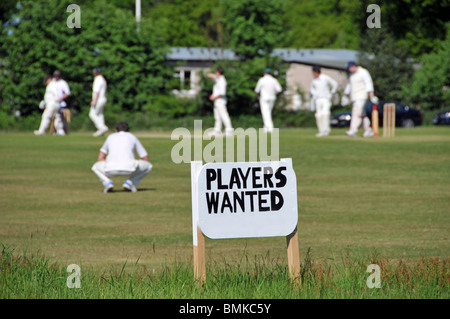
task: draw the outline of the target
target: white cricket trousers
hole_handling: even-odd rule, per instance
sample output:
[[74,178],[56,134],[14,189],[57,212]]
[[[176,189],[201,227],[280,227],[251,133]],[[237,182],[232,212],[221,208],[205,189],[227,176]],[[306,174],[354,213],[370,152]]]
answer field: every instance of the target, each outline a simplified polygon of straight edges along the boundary
[[315,101],[315,105],[316,111],[315,115],[317,127],[320,134],[324,135],[328,135],[330,132],[330,115],[331,103],[330,99],[326,98],[317,98]]
[[58,112],[59,108],[59,104],[55,103],[51,103],[53,104],[46,105],[45,109],[42,115],[41,120],[40,126],[38,130],[41,133],[45,133],[45,132],[49,126],[54,115],[55,116],[60,117]]
[[361,100],[357,100],[353,101],[351,120],[350,125],[350,129],[349,131],[356,134],[358,130],[361,125],[361,123],[363,123],[364,131],[370,131],[371,129],[370,122],[369,118],[365,115],[364,108],[366,101],[366,99],[359,99]]
[[152,165],[150,162],[142,160],[135,160],[135,171],[131,173],[130,172],[116,171],[111,171],[105,172],[106,165],[106,161],[96,162],[92,167],[92,171],[97,175],[104,186],[106,186],[111,180],[111,178],[119,176],[128,176],[128,177],[136,187],[141,181],[152,169]]
[[276,98],[260,98],[259,103],[260,101],[260,108],[264,126],[265,131],[268,132],[272,132],[274,127],[272,117],[272,112],[275,102]]
[[92,120],[98,131],[107,129],[107,127],[105,124],[103,112],[105,106],[107,101],[106,99],[101,99],[103,100],[98,100],[95,106],[91,106],[89,114],[90,119]]
[[214,113],[215,123],[214,130],[217,132],[221,132],[222,124],[223,124],[225,128],[225,133],[230,132],[233,130],[230,118],[227,109],[226,104],[226,100],[222,98],[217,98],[219,99],[214,100]]

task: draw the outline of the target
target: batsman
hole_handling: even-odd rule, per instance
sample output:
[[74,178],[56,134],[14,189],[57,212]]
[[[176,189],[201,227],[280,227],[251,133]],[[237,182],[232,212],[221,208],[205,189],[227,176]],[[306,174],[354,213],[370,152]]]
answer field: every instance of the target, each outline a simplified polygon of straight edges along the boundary
[[44,135],[52,120],[56,116],[61,116],[58,114],[59,106],[59,95],[57,86],[56,82],[52,81],[52,76],[47,75],[43,78],[46,84],[46,88],[44,98],[44,100],[40,102],[39,108],[44,109],[44,112],[43,112],[39,129],[34,131],[34,135]]

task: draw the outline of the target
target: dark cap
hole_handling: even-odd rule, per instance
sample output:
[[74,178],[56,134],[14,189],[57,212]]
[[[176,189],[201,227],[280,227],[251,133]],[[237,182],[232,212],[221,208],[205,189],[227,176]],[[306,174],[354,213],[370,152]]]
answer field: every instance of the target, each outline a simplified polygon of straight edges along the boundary
[[312,67],[312,71],[320,74],[321,72],[321,67],[319,65],[315,65]]
[[264,71],[264,73],[271,74],[272,74],[272,70],[270,68],[266,68]]
[[349,61],[347,64],[346,70],[350,70],[349,69],[351,66],[355,66],[356,65],[355,61]]
[[101,72],[101,69],[97,67],[98,68],[94,68],[93,73],[98,74],[102,73]]
[[128,126],[127,122],[119,122],[118,124],[117,122],[116,129],[119,133],[120,131],[129,132],[129,124]]

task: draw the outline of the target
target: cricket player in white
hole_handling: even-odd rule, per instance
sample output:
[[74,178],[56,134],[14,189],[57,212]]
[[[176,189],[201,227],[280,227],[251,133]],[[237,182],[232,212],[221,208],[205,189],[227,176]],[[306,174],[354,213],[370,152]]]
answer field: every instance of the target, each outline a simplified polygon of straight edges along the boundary
[[270,133],[272,132],[274,127],[272,117],[272,111],[276,100],[276,96],[283,90],[277,79],[273,77],[271,69],[266,69],[263,76],[259,79],[255,88],[255,92],[259,95],[259,100],[261,112],[262,117],[264,126],[263,128],[265,132]]
[[321,73],[321,69],[320,66],[313,66],[312,73],[314,78],[311,84],[310,92],[313,98],[315,105],[316,112],[315,114],[317,126],[319,131],[316,135],[318,137],[328,136],[330,132],[330,120],[331,98],[333,94],[335,94],[338,86],[337,82],[329,76]]
[[45,107],[44,112],[43,112],[39,129],[34,131],[34,135],[44,135],[52,120],[54,116],[58,114],[59,106],[59,100],[58,89],[56,84],[49,75],[46,75],[44,79],[46,83],[46,88],[45,92],[44,99],[40,104],[41,109]]
[[98,130],[92,136],[100,136],[106,133],[109,129],[105,124],[103,112],[105,106],[107,101],[106,96],[107,83],[102,74],[100,68],[95,68],[93,74],[94,74],[94,78],[92,96],[91,106],[89,114],[90,119],[91,119]]
[[[148,159],[148,154],[138,139],[134,135],[129,132],[129,128],[127,122],[119,122],[116,127],[116,133],[109,135],[100,150],[97,161],[92,167],[92,171],[97,175],[104,186],[104,192],[107,193],[113,190],[114,186],[113,182],[110,178],[120,176],[126,176],[129,178],[124,182],[123,187],[126,191],[136,192],[138,186],[141,181],[151,170],[152,166]],[[138,161],[135,157],[135,151],[139,157]]]
[[347,65],[347,69],[350,73],[349,80],[344,93],[349,96],[352,104],[352,113],[351,117],[350,130],[346,132],[347,135],[355,138],[362,121],[364,129],[363,137],[372,137],[374,134],[370,124],[370,120],[365,113],[364,107],[368,97],[372,102],[377,100],[374,93],[373,81],[368,71],[364,68],[357,65],[354,61],[350,61]]
[[207,76],[215,81],[213,88],[212,94],[210,95],[209,99],[214,102],[214,112],[215,124],[213,133],[211,135],[220,137],[221,133],[222,123],[225,128],[225,135],[229,136],[233,134],[233,130],[230,118],[227,110],[226,89],[227,83],[224,75],[223,74],[224,72],[222,68],[218,67],[215,73],[208,73]]
[[55,70],[53,74],[53,81],[55,81],[58,89],[59,102],[60,102],[58,113],[59,116],[56,116],[55,121],[55,128],[58,136],[59,135],[65,135],[64,126],[62,119],[62,115],[63,111],[67,106],[65,99],[71,94],[70,89],[68,84],[65,80],[61,78],[61,74],[59,70]]

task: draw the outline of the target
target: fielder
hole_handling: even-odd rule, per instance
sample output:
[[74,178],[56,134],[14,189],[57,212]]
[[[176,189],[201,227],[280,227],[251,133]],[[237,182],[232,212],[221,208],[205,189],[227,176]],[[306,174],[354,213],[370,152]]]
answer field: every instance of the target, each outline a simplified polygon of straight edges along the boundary
[[56,82],[52,81],[52,76],[47,75],[43,78],[46,83],[46,88],[45,92],[44,99],[40,104],[39,107],[45,111],[43,112],[39,129],[34,131],[34,135],[44,135],[52,120],[54,116],[59,116],[58,112],[59,108],[59,99],[58,90]]
[[272,132],[274,127],[272,117],[272,111],[276,100],[276,96],[283,90],[277,79],[273,77],[271,69],[266,69],[263,76],[259,79],[255,88],[255,92],[259,95],[259,100],[260,108],[264,126],[263,130],[268,133]]
[[357,65],[353,60],[347,63],[347,70],[350,74],[348,83],[344,92],[344,94],[349,95],[352,105],[352,113],[351,117],[350,130],[345,133],[351,137],[355,137],[362,122],[364,129],[363,137],[370,137],[374,136],[370,121],[365,112],[364,106],[368,98],[368,96],[373,103],[376,103],[377,99],[374,94],[374,89],[372,79],[369,72],[364,68]]
[[65,100],[71,93],[70,88],[68,84],[65,80],[61,78],[61,74],[59,70],[55,70],[53,74],[53,81],[55,81],[58,89],[58,95],[60,103],[58,113],[60,115],[55,118],[55,127],[57,135],[65,135],[66,133],[64,126],[64,114],[67,114],[66,110],[67,104]]
[[338,86],[337,82],[329,76],[324,74],[321,74],[321,70],[320,66],[313,66],[312,73],[314,78],[311,84],[310,92],[313,98],[315,106],[316,111],[315,116],[318,129],[319,133],[315,135],[318,137],[328,136],[330,132],[330,120],[331,98],[333,94],[335,94]]
[[[126,191],[137,192],[137,187],[141,181],[151,170],[152,166],[148,159],[148,154],[140,142],[133,134],[129,133],[129,128],[127,122],[119,122],[116,127],[116,133],[109,135],[100,150],[97,161],[92,167],[92,171],[97,175],[104,186],[104,194],[113,190],[114,186],[113,182],[110,178],[120,176],[127,176],[128,178],[122,186]],[[137,160],[135,159],[135,151],[141,159]]]
[[209,99],[214,102],[214,114],[215,122],[214,131],[209,135],[214,136],[221,136],[222,123],[225,128],[225,135],[229,136],[233,134],[233,129],[229,115],[227,109],[226,88],[227,84],[223,69],[219,66],[214,73],[208,73],[207,76],[211,79],[215,81],[213,88],[212,94],[210,95]]
[[95,68],[93,72],[94,78],[93,85],[91,106],[89,114],[90,119],[92,120],[97,129],[97,131],[92,135],[96,137],[100,136],[106,133],[109,129],[105,124],[103,112],[105,106],[107,101],[106,96],[107,83],[101,72],[101,68]]

